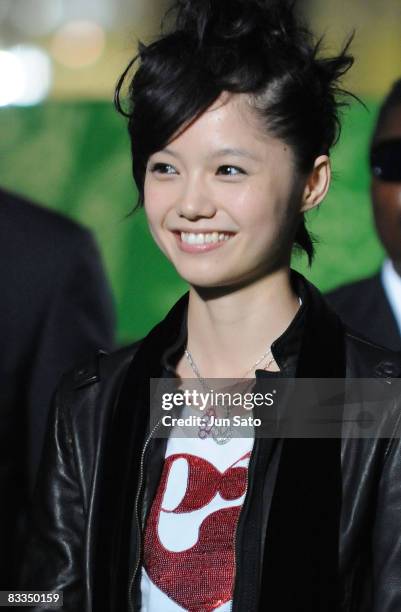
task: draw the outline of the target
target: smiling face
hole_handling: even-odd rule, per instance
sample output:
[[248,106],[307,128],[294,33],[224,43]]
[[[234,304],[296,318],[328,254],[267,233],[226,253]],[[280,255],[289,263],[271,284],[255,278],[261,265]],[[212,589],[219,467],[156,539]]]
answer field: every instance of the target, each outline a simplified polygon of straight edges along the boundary
[[232,286],[261,278],[279,267],[288,265],[294,236],[297,227],[305,183],[295,170],[293,154],[290,148],[280,140],[268,135],[244,95],[234,95],[226,98],[222,97],[183,131],[163,150],[152,155],[148,161],[144,187],[144,204],[151,232],[157,244],[173,264],[182,278],[194,286],[205,287]]
[[[372,178],[371,191],[375,221],[378,233],[385,249],[401,274],[401,182],[385,182],[374,176]],[[401,105],[398,105],[389,112],[375,139],[375,144],[388,140],[397,139],[401,139]]]

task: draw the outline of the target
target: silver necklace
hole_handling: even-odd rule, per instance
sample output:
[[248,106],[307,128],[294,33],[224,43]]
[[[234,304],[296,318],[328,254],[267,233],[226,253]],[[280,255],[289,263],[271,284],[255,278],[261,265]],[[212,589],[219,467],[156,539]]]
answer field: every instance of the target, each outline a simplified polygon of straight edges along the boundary
[[[215,407],[209,407],[204,414],[203,424],[198,427],[198,437],[203,440],[209,436],[218,444],[221,445],[228,443],[231,439],[233,435],[233,430],[231,424],[227,426],[226,425],[220,426],[216,425],[215,422],[217,415]],[[210,392],[206,383],[206,380],[202,377],[198,368],[189,350],[185,348],[185,355],[192,370],[200,382],[205,392]],[[269,347],[265,353],[250,367],[242,378],[246,378],[248,374],[255,370],[257,366],[265,360],[271,352],[271,347]],[[274,360],[273,355],[272,357],[265,366],[264,369],[268,368]],[[229,408],[226,406],[225,410],[226,414],[226,419],[229,419]]]
[[[185,354],[189,363],[191,368],[199,380],[204,382],[205,380],[201,375],[192,356],[192,355],[188,349],[185,349]],[[265,360],[268,356],[268,355],[272,353],[270,346],[265,353],[249,368],[241,378],[246,378],[249,374],[255,370],[257,366]],[[271,364],[274,360],[273,356],[263,369],[267,369]]]
[[[199,438],[204,439],[210,435],[217,444],[226,444],[232,438],[233,432],[231,425],[227,427],[220,427],[216,425],[211,425],[213,422],[212,417],[217,418],[216,410],[214,407],[210,407],[205,413],[204,424],[198,427],[198,434]],[[185,355],[193,372],[199,380],[205,392],[210,392],[207,386],[205,379],[202,377],[190,351],[186,347],[185,351]],[[272,354],[271,346],[265,352],[246,372],[242,378],[246,378],[251,372],[255,371],[256,367],[259,365],[270,355],[272,356],[262,369],[267,370],[275,360]],[[226,418],[229,418],[229,410],[226,405]],[[298,296],[299,305],[302,306],[302,299]]]

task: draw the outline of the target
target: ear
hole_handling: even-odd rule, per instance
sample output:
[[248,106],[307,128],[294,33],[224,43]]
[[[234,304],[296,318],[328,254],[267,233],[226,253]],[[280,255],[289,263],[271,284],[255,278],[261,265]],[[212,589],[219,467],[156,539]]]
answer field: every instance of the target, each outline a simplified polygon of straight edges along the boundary
[[305,186],[302,201],[302,205],[300,212],[305,212],[315,207],[320,204],[326,195],[330,185],[331,177],[331,169],[330,158],[326,155],[321,155],[315,160],[313,169],[309,175]]

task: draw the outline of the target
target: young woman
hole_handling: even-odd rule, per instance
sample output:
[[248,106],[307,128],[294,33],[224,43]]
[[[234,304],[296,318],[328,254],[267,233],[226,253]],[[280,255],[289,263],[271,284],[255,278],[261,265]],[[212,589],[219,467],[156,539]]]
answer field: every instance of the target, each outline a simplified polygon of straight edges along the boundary
[[[401,373],[401,358],[354,336],[327,306],[317,290],[289,267],[294,244],[305,250],[311,261],[314,251],[303,216],[322,201],[330,184],[329,152],[339,132],[338,110],[342,93],[337,81],[353,62],[345,50],[336,58],[322,58],[307,29],[298,22],[293,7],[284,2],[215,0],[177,3],[173,28],[151,45],[139,48],[139,64],[129,88],[129,131],[132,143],[133,173],[155,241],[191,288],[144,340],[116,354],[98,356],[94,362],[64,378],[57,395],[42,466],[24,572],[24,588],[63,591],[65,612],[183,611],[349,611],[390,612],[401,609],[401,445],[397,432],[398,404],[390,414],[392,436],[384,438],[276,439],[254,436],[235,439],[228,430],[212,427],[210,414],[196,437],[160,439],[149,427],[150,378],[194,379],[207,386],[206,379],[300,378],[395,377]],[[118,88],[118,100],[129,71],[125,72]]]

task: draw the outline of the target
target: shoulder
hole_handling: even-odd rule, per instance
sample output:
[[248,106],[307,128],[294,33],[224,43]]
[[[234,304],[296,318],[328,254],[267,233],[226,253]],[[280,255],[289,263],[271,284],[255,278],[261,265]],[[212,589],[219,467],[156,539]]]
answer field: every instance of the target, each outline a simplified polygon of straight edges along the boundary
[[75,391],[96,385],[106,386],[110,381],[123,375],[135,356],[143,340],[139,340],[131,344],[109,353],[100,349],[89,359],[70,370],[64,375],[60,385],[60,389],[65,392]]
[[378,286],[380,286],[380,274],[378,273],[374,275],[339,287],[331,291],[327,292],[324,296],[327,301],[332,305],[338,307],[349,303],[354,301],[356,297],[360,300],[360,299],[369,295],[372,291],[376,291]]
[[19,195],[0,189],[0,234],[7,240],[3,241],[11,248],[16,245],[20,249],[32,249],[32,244],[40,251],[51,251],[57,254],[66,248],[73,250],[91,241],[92,236],[90,231],[74,221],[59,213],[46,208]]
[[401,377],[401,352],[396,352],[378,345],[358,335],[346,327],[345,332],[345,341],[348,376],[357,378],[364,377],[368,378],[372,377],[395,378]]
[[56,422],[65,420],[73,430],[78,433],[80,438],[94,435],[96,439],[102,428],[102,424],[113,408],[125,378],[126,373],[141,343],[139,341],[110,353],[100,350],[94,353],[92,357],[66,372],[61,379],[57,387],[53,404],[53,416]]

